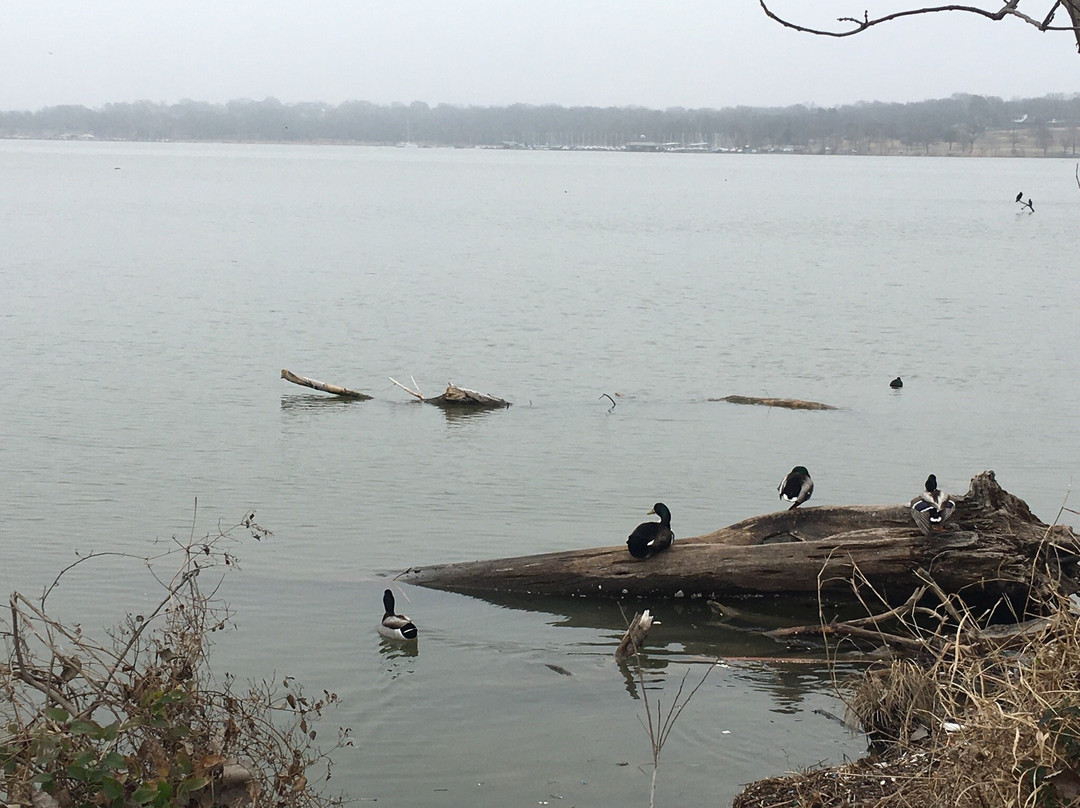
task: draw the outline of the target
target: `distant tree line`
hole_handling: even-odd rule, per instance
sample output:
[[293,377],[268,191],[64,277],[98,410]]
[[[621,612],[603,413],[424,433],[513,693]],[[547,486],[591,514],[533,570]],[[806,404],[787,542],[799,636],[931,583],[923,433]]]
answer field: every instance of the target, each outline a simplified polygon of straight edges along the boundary
[[284,104],[273,98],[213,104],[186,100],[173,104],[148,102],[112,103],[96,109],[70,105],[27,111],[0,112],[0,138],[70,138],[154,141],[194,141],[319,142],[461,146],[513,145],[531,148],[619,148],[643,142],[704,149],[775,150],[817,153],[971,153],[986,133],[997,133],[996,147],[1016,153],[1021,142],[1046,155],[1076,154],[1080,122],[1080,95],[1058,95],[1007,101],[997,97],[957,94],[945,99],[908,103],[867,102],[828,108],[805,105],[769,108],[745,106],[721,109],[538,106],[521,104],[503,107],[468,107],[422,103],[379,105],[364,101]]

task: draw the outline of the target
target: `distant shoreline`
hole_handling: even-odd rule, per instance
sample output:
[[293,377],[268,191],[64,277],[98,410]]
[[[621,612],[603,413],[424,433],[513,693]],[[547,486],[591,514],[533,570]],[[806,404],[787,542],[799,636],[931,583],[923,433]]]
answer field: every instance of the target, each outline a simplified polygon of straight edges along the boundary
[[707,153],[760,153],[886,156],[1075,157],[1080,153],[1080,95],[1005,100],[995,97],[956,94],[949,98],[904,104],[879,102],[824,108],[799,104],[783,108],[665,109],[538,106],[519,104],[501,107],[463,107],[422,103],[379,105],[357,100],[334,105],[316,102],[284,104],[274,99],[232,101],[222,104],[187,101],[174,104],[143,102],[107,104],[97,110],[73,104],[32,111],[0,111],[0,138],[147,142],[344,144],[414,148],[480,148],[533,150]]
[[[494,144],[402,143],[323,139],[301,140],[296,139],[220,138],[147,139],[141,138],[102,138],[90,135],[22,136],[0,135],[0,141],[15,141],[109,143],[155,143],[326,146],[353,146],[384,148],[465,149],[525,151],[606,152],[669,154],[725,154],[752,155],[769,154],[829,156],[944,157],[962,158],[971,157],[1066,159],[1080,159],[1080,136],[1075,144],[1065,148],[1044,148],[1034,136],[1019,136],[1013,131],[999,130],[984,133],[968,147],[938,143],[911,146],[895,141],[852,143],[844,140],[837,147],[818,145],[804,146],[726,147],[702,147],[675,143],[614,146],[574,146],[530,145],[513,142]],[[1067,137],[1073,130],[1064,127],[1049,130],[1060,138]]]

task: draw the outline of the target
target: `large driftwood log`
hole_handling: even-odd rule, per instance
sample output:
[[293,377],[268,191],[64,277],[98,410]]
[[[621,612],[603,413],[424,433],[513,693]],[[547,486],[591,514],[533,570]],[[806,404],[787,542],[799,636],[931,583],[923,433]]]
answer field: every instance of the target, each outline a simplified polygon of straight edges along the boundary
[[497,592],[565,596],[722,598],[767,595],[815,595],[819,590],[849,596],[854,570],[883,594],[903,600],[923,582],[915,572],[924,567],[944,590],[978,601],[1023,597],[1045,575],[1058,577],[1063,563],[1077,558],[1077,539],[1066,526],[1051,527],[1038,520],[1023,501],[1003,490],[990,470],[974,477],[966,497],[955,497],[958,506],[945,531],[927,538],[917,529],[906,506],[807,507],[757,516],[700,537],[676,540],[670,550],[642,562],[632,558],[624,545],[409,569],[398,578],[431,588],[477,594]]
[[281,378],[292,383],[335,395],[362,400],[370,400],[372,396],[343,387],[300,376],[286,369],[281,369]]

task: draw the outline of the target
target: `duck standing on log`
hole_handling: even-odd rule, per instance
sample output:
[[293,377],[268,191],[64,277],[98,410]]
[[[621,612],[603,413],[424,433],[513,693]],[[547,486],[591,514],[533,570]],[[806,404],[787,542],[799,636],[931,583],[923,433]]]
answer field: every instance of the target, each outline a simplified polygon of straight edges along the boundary
[[953,513],[956,506],[955,501],[939,489],[935,474],[930,474],[925,483],[925,490],[910,503],[913,518],[920,530],[928,537],[933,532],[942,532],[944,523]]
[[664,503],[656,503],[648,513],[660,517],[660,522],[646,522],[637,526],[627,539],[627,545],[630,553],[634,558],[645,559],[655,555],[670,547],[674,539],[674,535],[671,526],[671,512]]
[[395,613],[395,600],[391,589],[385,589],[383,599],[385,613],[378,627],[379,634],[388,639],[410,641],[417,639],[418,633],[416,625],[406,616]]
[[778,487],[779,497],[785,501],[793,502],[789,509],[794,509],[811,497],[814,489],[814,485],[806,466],[796,466],[786,475]]

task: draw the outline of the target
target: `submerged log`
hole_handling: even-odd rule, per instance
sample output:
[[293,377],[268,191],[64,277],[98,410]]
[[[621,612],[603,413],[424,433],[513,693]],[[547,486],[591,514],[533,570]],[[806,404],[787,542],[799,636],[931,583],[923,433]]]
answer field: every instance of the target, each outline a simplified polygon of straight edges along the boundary
[[490,395],[466,388],[459,387],[449,383],[445,392],[441,395],[434,398],[424,399],[424,402],[446,407],[504,408],[510,406],[510,402],[495,396]]
[[746,405],[757,405],[804,410],[836,410],[838,407],[818,402],[795,399],[754,397],[735,395],[730,395],[722,398],[710,398],[709,401],[716,401]]
[[286,369],[281,369],[281,378],[292,383],[335,395],[360,400],[370,400],[372,396],[343,387],[326,383],[298,375]]
[[448,383],[446,390],[442,395],[430,398],[424,397],[413,379],[414,389],[410,388],[390,377],[390,381],[416,398],[420,401],[447,408],[454,408],[461,407],[478,409],[497,408],[505,408],[510,406],[510,402],[498,397]]
[[[992,601],[1001,596],[1021,598],[1047,580],[1038,575],[1057,577],[1063,564],[1080,556],[1076,538],[1067,526],[1050,527],[1037,519],[1024,502],[1000,488],[991,470],[973,477],[967,496],[954,498],[958,505],[944,532],[926,537],[917,528],[906,505],[878,506],[805,507],[757,516],[703,536],[676,540],[668,551],[644,561],[631,558],[624,545],[408,569],[398,578],[421,586],[478,595],[496,592],[574,597],[726,597],[780,595],[804,597],[823,591],[842,599],[851,594],[850,582],[855,571],[883,594],[903,599],[923,583],[916,571],[924,567],[943,589],[974,601]],[[1040,572],[1033,577],[1033,562],[1038,557]]]

